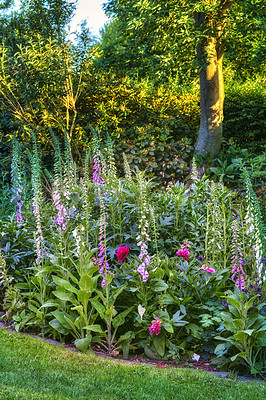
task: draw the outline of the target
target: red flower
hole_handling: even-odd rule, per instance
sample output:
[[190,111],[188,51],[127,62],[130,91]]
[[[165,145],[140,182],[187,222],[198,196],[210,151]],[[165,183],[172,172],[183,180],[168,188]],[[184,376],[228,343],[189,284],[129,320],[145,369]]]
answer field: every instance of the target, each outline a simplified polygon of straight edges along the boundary
[[178,255],[176,256],[180,256],[184,257],[185,260],[188,260],[190,254],[187,248],[181,248],[183,249],[179,249],[176,254]]
[[118,249],[116,254],[118,259],[118,262],[122,262],[127,256],[129,252],[129,248],[128,246],[122,247],[124,246],[120,246],[119,249]]
[[149,327],[148,328],[150,331],[151,336],[155,331],[156,335],[159,335],[161,327],[162,321],[162,320],[157,317],[156,316],[156,320],[152,321],[152,325]]

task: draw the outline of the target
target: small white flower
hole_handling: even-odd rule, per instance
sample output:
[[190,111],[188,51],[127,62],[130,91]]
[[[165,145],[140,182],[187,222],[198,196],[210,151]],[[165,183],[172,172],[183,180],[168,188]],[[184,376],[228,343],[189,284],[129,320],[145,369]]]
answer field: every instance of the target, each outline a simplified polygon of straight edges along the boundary
[[200,358],[200,355],[199,355],[195,353],[194,352],[192,360],[195,361],[197,361],[198,362]]

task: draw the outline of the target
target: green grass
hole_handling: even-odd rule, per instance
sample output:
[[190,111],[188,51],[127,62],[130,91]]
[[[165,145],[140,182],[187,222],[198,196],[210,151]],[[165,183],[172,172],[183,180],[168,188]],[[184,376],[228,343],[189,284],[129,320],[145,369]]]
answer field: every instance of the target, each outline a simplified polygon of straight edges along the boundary
[[206,372],[184,369],[159,368],[151,365],[143,365],[124,363],[113,360],[103,359],[71,351],[60,346],[54,346],[37,338],[33,338],[23,335],[8,332],[0,328],[0,400],[114,400],[137,400],[142,399],[157,400],[192,400],[201,399],[215,400],[222,399],[261,400],[265,398],[265,385],[261,383],[243,383],[214,377]]

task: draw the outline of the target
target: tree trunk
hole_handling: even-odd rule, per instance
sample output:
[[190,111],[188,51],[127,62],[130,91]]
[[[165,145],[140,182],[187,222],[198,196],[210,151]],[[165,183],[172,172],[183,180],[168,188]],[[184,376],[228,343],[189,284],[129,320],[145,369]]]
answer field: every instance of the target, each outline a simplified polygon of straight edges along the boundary
[[195,147],[195,154],[210,154],[211,158],[218,154],[220,150],[222,135],[223,108],[224,98],[224,87],[222,65],[223,52],[218,43],[216,37],[208,38],[207,46],[202,43],[202,42],[198,44],[197,51],[197,56],[200,64],[205,57],[205,66],[200,67],[200,106],[201,112],[200,127]]
[[223,32],[224,22],[227,13],[233,5],[234,0],[220,0],[216,15],[213,14],[208,16],[201,12],[195,12],[194,17],[196,30],[199,34],[197,49],[197,57],[200,67],[200,106],[201,110],[200,127],[194,151],[195,154],[209,154],[211,158],[217,155],[220,150],[222,138],[222,131],[224,92],[224,86],[222,65],[223,53],[223,49],[220,43],[220,38]]

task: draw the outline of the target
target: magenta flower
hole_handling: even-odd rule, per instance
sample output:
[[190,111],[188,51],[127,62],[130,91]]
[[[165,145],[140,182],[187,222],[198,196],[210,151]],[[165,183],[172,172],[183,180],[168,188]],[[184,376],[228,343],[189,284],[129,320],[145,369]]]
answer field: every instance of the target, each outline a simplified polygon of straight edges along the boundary
[[155,331],[156,336],[157,335],[159,335],[161,327],[162,321],[162,320],[157,317],[156,316],[156,320],[152,321],[152,325],[149,327],[148,328],[150,331],[151,336]]
[[246,289],[245,288],[244,278],[243,275],[240,275],[240,279],[237,279],[235,285],[237,287],[241,287],[242,290]]
[[178,255],[176,256],[180,256],[182,257],[186,260],[188,260],[190,254],[187,248],[182,248],[178,250],[176,254]]
[[203,266],[199,268],[199,272],[201,270],[207,271],[211,273],[215,273],[215,269],[214,268],[210,268],[207,264],[204,264]]
[[127,256],[129,252],[129,248],[128,246],[122,247],[124,246],[120,246],[119,249],[118,249],[116,254],[118,259],[118,262],[122,262]]

